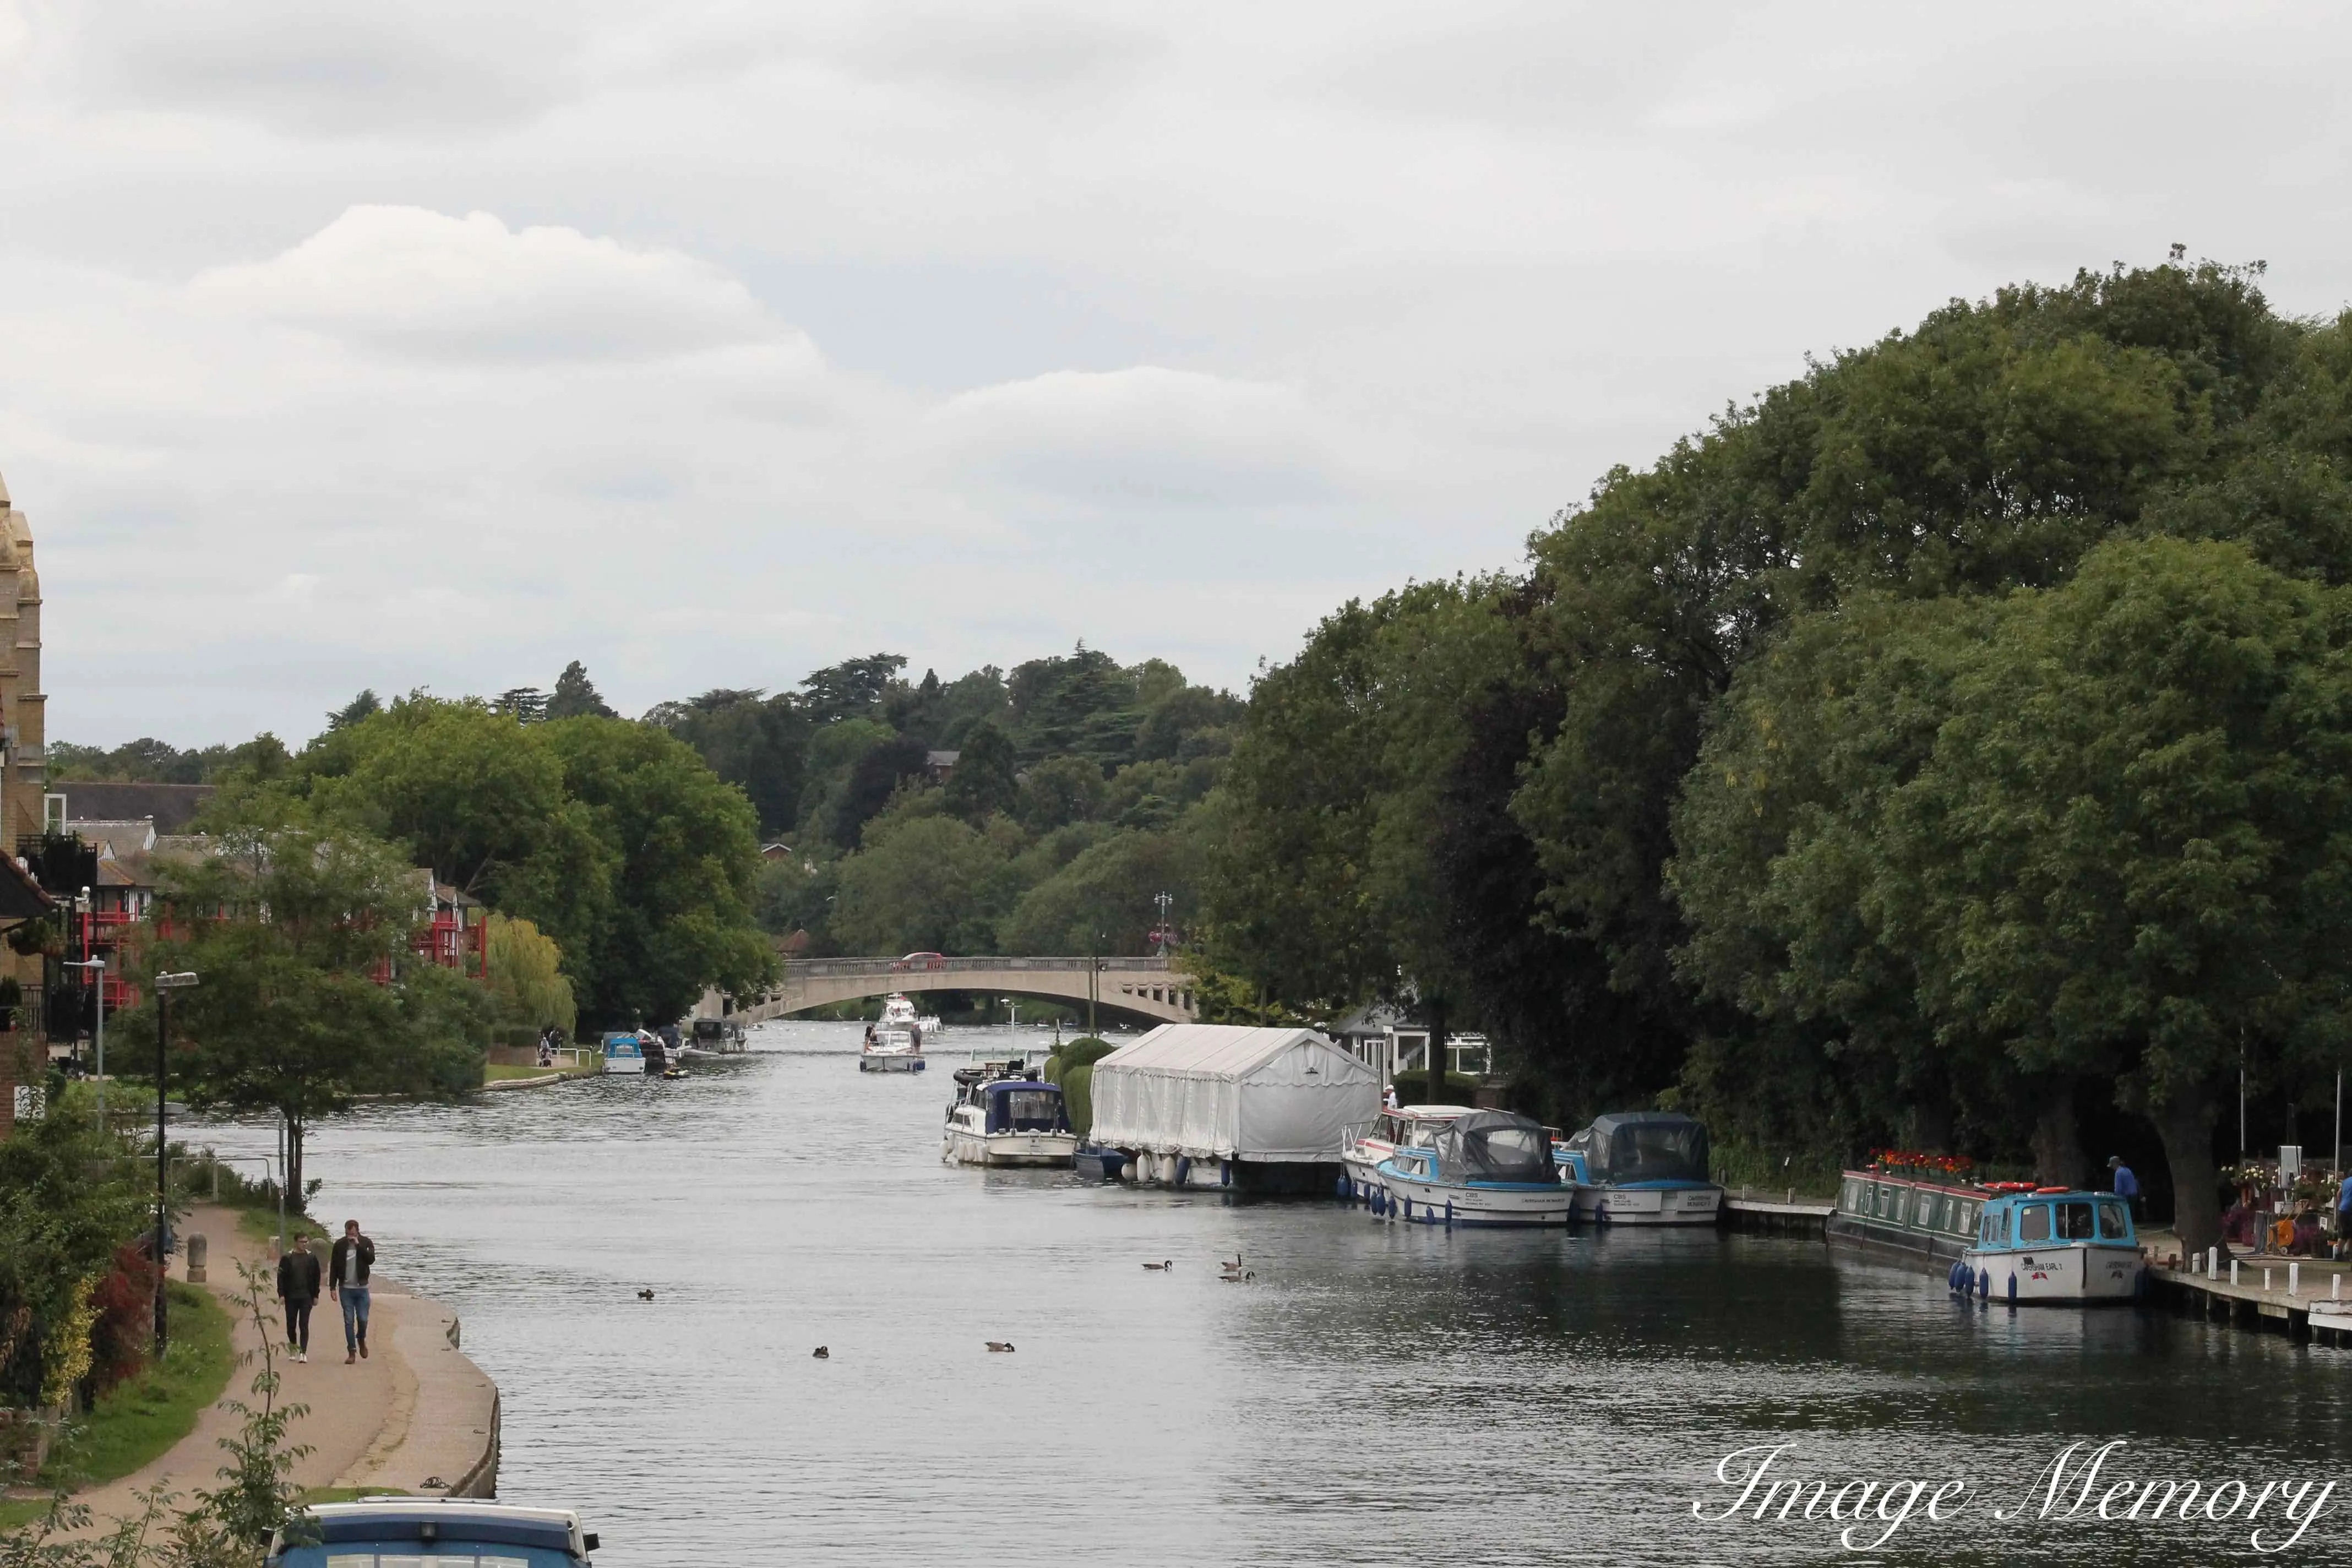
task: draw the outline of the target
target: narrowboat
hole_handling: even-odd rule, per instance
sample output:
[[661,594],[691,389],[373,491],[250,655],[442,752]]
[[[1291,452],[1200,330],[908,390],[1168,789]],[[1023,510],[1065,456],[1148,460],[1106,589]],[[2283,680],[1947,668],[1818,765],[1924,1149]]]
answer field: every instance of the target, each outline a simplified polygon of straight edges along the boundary
[[1576,1184],[1576,1215],[1600,1224],[1714,1226],[1719,1221],[1725,1190],[1711,1180],[1709,1141],[1705,1124],[1683,1113],[1653,1111],[1604,1114],[1554,1150],[1564,1180]]
[[1843,1173],[1835,1208],[1823,1224],[1830,1239],[1869,1249],[1885,1249],[1923,1265],[1949,1267],[1978,1237],[1979,1219],[1990,1194],[1989,1190],[1960,1181],[1895,1174],[1889,1172],[1848,1170]]
[[1402,1147],[1427,1147],[1444,1127],[1473,1108],[1455,1105],[1412,1105],[1383,1110],[1373,1121],[1343,1128],[1341,1139],[1342,1197],[1353,1202],[1369,1203],[1381,1186],[1376,1167]]
[[941,1155],[944,1163],[999,1166],[1070,1166],[1079,1142],[1066,1118],[1062,1090],[1057,1086],[1028,1078],[1016,1062],[958,1069],[959,1099],[948,1110]]
[[1988,1198],[1979,1217],[1975,1239],[1951,1268],[1948,1280],[1955,1292],[2013,1305],[2038,1304],[2070,1305],[2137,1300],[2143,1288],[2144,1262],[2127,1200],[2111,1194],[2043,1187],[2026,1193],[2009,1192]]
[[1483,1226],[1568,1225],[1578,1189],[1562,1182],[1553,1162],[1550,1131],[1534,1120],[1506,1111],[1471,1110],[1447,1121],[1426,1147],[1401,1147],[1375,1167],[1381,1189],[1373,1205],[1376,1214],[1421,1223]]

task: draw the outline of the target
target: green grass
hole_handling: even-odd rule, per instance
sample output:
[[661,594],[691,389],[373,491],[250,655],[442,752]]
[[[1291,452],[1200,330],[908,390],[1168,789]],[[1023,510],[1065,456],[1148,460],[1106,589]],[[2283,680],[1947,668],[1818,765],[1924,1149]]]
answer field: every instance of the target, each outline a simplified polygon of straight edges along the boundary
[[402,1489],[377,1486],[363,1487],[315,1487],[303,1489],[299,1500],[303,1507],[315,1504],[355,1501],[362,1498],[387,1497],[405,1497],[415,1495]]
[[[130,1474],[154,1461],[192,1431],[201,1412],[219,1401],[236,1367],[228,1311],[208,1290],[174,1281],[169,1288],[171,1342],[164,1357],[103,1394],[81,1424],[72,1459],[72,1476],[79,1486],[102,1484]],[[47,1505],[36,1500],[21,1520],[9,1517],[24,1504],[1,1505],[0,1526],[11,1527],[37,1516]]]
[[[277,1235],[278,1215],[275,1207],[245,1209],[238,1214],[239,1231],[251,1240],[274,1242]],[[306,1215],[289,1212],[286,1216],[289,1242],[295,1234],[308,1234],[316,1243],[331,1240],[331,1233],[317,1221]],[[275,1272],[270,1277],[270,1289],[275,1289]]]

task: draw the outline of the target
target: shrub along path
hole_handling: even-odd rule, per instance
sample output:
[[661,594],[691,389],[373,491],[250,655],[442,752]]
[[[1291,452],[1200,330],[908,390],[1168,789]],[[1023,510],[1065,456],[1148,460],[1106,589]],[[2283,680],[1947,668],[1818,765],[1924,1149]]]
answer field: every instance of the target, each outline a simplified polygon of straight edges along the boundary
[[[313,1310],[310,1363],[295,1365],[280,1351],[280,1402],[308,1405],[308,1414],[292,1424],[289,1440],[314,1450],[296,1463],[291,1479],[303,1488],[366,1487],[416,1491],[430,1479],[455,1484],[494,1438],[496,1390],[446,1340],[447,1315],[434,1303],[410,1296],[380,1269],[372,1282],[371,1358],[346,1366],[340,1311],[330,1299]],[[250,1400],[249,1384],[258,1370],[258,1356],[230,1373],[225,1394],[201,1412],[188,1434],[149,1464],[79,1494],[100,1521],[136,1511],[135,1493],[159,1484],[184,1495],[215,1486],[226,1458],[219,1444],[237,1431],[243,1418],[225,1405],[227,1399]],[[211,1245],[206,1288],[234,1319],[230,1344],[238,1353],[257,1352],[258,1335],[246,1310],[230,1299],[242,1289],[237,1261],[267,1268],[273,1341],[282,1344],[284,1321],[274,1297],[274,1256],[268,1237],[257,1240],[240,1227],[238,1210],[197,1205],[183,1222],[183,1235],[203,1234]],[[173,1260],[175,1278],[184,1271],[184,1252]]]

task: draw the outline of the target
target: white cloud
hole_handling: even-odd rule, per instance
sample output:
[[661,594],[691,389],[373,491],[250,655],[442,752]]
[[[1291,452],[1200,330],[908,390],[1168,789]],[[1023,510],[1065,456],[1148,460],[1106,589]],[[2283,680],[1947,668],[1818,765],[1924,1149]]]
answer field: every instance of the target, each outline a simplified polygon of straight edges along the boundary
[[672,250],[634,249],[561,226],[510,230],[497,216],[476,211],[460,219],[416,207],[356,206],[298,246],[265,262],[215,268],[194,279],[194,301],[265,317],[369,345],[433,357],[539,361],[649,359],[762,342],[814,354],[806,341],[774,320],[735,278]]

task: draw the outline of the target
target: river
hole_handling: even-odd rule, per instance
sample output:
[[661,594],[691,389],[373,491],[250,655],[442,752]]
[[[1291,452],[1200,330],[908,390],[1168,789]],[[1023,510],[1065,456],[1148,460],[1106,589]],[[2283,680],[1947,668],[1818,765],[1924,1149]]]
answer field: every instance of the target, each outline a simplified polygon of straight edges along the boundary
[[[466,1347],[504,1393],[503,1497],[580,1508],[609,1568],[712,1563],[922,1564],[1097,1559],[1117,1568],[1223,1563],[2172,1561],[2250,1559],[2243,1525],[1992,1520],[2070,1440],[2132,1439],[2115,1465],[2208,1479],[2332,1476],[2347,1450],[2352,1364],[2343,1354],[2150,1312],[1959,1310],[1937,1279],[1832,1254],[1821,1242],[1700,1232],[1454,1233],[1382,1223],[1326,1203],[1246,1203],[1083,1184],[1066,1173],[980,1173],[938,1161],[949,1066],[1005,1048],[1006,1030],[951,1030],[926,1075],[860,1075],[856,1025],[763,1025],[747,1055],[673,1083],[603,1079],[484,1097],[478,1105],[371,1108],[318,1127],[310,1150],[322,1221],[359,1217],[378,1242],[380,1268],[463,1314]],[[1973,1479],[1960,1521],[1910,1521],[1877,1555],[1842,1552],[1828,1523],[1697,1520],[1730,1500],[1711,1472],[1730,1449],[1786,1441],[1783,1468],[1825,1479]],[[2287,1559],[2347,1539],[2340,1501]],[[216,1126],[196,1138],[266,1147],[267,1128]],[[1216,1260],[1240,1253],[1255,1279],[1221,1282]]]

